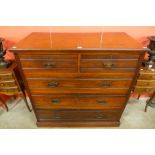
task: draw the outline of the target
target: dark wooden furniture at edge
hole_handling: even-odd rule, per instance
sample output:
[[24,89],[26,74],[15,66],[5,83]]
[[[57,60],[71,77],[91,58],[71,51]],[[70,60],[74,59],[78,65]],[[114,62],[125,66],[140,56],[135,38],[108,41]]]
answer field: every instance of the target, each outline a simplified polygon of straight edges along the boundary
[[131,92],[133,89],[138,76],[145,52],[150,49],[145,48],[128,35],[124,33],[50,33],[40,33],[34,32],[20,42],[9,50],[14,52],[27,90],[37,119],[37,125],[41,127],[102,127],[119,126],[121,117]]

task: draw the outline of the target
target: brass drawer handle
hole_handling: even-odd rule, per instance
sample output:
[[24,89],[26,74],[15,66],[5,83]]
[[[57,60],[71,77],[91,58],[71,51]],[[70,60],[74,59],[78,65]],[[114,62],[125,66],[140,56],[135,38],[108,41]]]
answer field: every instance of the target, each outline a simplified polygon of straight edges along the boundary
[[110,87],[112,85],[111,82],[103,81],[103,83],[102,81],[100,85],[104,87]]
[[47,63],[43,65],[47,68],[50,68],[55,67],[56,64],[54,63]]
[[110,68],[114,67],[114,64],[112,63],[103,63],[103,67],[106,68]]
[[56,119],[60,119],[62,117],[58,114],[54,114],[54,118]]
[[61,100],[59,99],[52,99],[51,102],[55,105],[56,105],[60,104]]
[[98,113],[96,116],[97,119],[101,119],[105,118],[103,114],[102,113]]
[[107,101],[103,100],[96,100],[97,104],[102,105],[108,104],[107,103]]
[[56,87],[60,84],[57,82],[48,82],[48,86],[52,87]]

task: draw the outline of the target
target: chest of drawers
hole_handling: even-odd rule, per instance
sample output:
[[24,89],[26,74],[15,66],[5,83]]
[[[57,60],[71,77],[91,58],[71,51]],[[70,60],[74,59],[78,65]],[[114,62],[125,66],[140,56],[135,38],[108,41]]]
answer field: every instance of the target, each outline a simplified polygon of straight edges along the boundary
[[135,90],[133,91],[140,93],[150,93],[155,91],[155,69],[142,69],[140,72],[139,76],[137,80],[136,87],[135,85]]
[[46,33],[33,33],[27,37],[10,50],[14,52],[26,87],[37,118],[37,125],[45,127],[91,127],[114,126],[118,126],[120,122],[120,118],[127,102],[131,91],[136,81],[145,52],[149,49],[143,49],[141,45],[125,33],[54,33],[50,34]]

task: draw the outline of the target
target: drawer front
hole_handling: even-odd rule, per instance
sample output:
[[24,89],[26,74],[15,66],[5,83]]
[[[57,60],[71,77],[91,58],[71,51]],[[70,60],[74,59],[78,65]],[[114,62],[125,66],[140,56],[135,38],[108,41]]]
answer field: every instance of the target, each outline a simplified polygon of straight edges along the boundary
[[137,86],[150,87],[151,87],[155,86],[155,80],[138,80],[137,82]]
[[16,87],[12,87],[8,88],[0,88],[0,93],[7,94],[5,95],[9,94],[12,95],[10,94],[15,94],[19,92],[18,88]]
[[155,87],[142,87],[136,86],[134,92],[143,93],[150,93],[155,91]]
[[40,95],[33,95],[33,103],[34,103],[36,108],[39,109],[68,109],[66,108],[73,109],[95,109],[116,108],[122,108],[126,100],[126,97],[124,96],[114,96],[88,95],[48,95],[44,96]]
[[93,60],[89,59],[91,60],[81,60],[81,68],[98,68],[107,69],[105,70],[109,69],[113,69],[126,68],[136,68],[137,64],[138,61],[132,60],[128,59],[130,60],[116,60],[118,59],[113,60],[109,60],[107,59],[103,60],[99,60],[95,59]]
[[74,73],[69,73],[64,70],[64,71],[63,75],[62,73],[57,73],[59,72],[54,73],[49,70],[43,70],[40,72],[39,70],[35,70],[35,68],[32,72],[32,70],[26,70],[28,69],[24,70],[24,73],[27,78],[106,78],[110,79],[125,78],[132,79],[135,73],[133,71],[129,71],[127,70],[119,72],[117,71],[108,71],[108,70],[104,73],[78,73],[80,74]]
[[113,59],[111,60],[116,59],[133,59],[137,60],[139,57],[139,55],[129,54],[123,54],[122,52],[118,53],[112,53],[110,54],[105,52],[104,54],[96,54],[98,55],[94,54],[83,54],[81,55],[81,59]]
[[22,59],[21,64],[24,69],[27,68],[27,69],[30,68],[35,68],[44,69],[48,69],[52,70],[53,68],[53,70],[59,68],[73,68],[77,69],[77,61],[73,59],[74,60],[70,59],[72,60],[64,60],[66,59],[60,60],[58,60],[54,59],[56,60],[51,61],[53,60],[31,60],[33,61],[29,60],[23,60]]
[[20,54],[19,52],[20,59],[22,60],[26,60],[24,59],[28,60],[35,59],[41,60],[45,59],[49,60],[53,59],[51,60],[55,59],[53,60],[57,59],[55,60],[60,59],[68,59],[66,60],[71,59],[77,59],[77,55],[75,54],[69,54],[71,55],[65,54],[33,54],[35,53],[27,55],[25,54]]
[[0,81],[2,81],[13,80],[13,78],[12,73],[0,73]]
[[42,88],[40,89],[31,88],[30,90],[31,94],[50,94],[48,95],[55,94],[106,94],[110,95],[108,94],[122,95],[126,95],[128,94],[129,88],[102,88],[104,89],[98,88],[72,88],[68,89],[60,88],[55,89],[51,88],[45,88],[47,89]]
[[58,88],[128,88],[130,86],[131,82],[131,80],[124,79],[114,80],[102,79],[98,80],[94,79],[93,80],[89,79],[78,79],[80,80],[72,79],[40,79],[28,79],[28,83],[30,88],[49,88],[53,89]]
[[3,82],[5,81],[1,82],[0,80],[0,88],[8,87],[12,87],[16,86],[15,81],[7,81]]
[[38,116],[39,121],[51,121],[66,120],[66,121],[69,120],[87,120],[118,120],[120,117],[120,110],[53,110],[36,110],[36,112]]
[[155,74],[140,74],[140,77],[139,75],[138,79],[143,80],[155,80]]

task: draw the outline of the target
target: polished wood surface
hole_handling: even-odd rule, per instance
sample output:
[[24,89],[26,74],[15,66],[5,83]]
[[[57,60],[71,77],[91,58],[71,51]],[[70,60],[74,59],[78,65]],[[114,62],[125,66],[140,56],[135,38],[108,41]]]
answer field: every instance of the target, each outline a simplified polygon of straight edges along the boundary
[[37,125],[47,127],[85,127],[118,126],[121,117],[131,92],[133,89],[136,82],[145,52],[149,50],[144,48],[139,43],[125,33],[45,33],[32,33],[9,50],[14,52],[20,68],[20,72],[24,80],[37,120]]
[[15,45],[16,49],[15,47],[16,50],[24,49],[35,49],[33,50],[40,49],[77,49],[77,50],[81,47],[85,49],[86,48],[108,48],[106,49],[113,48],[117,49],[130,48],[128,49],[137,48],[137,49],[142,48],[142,45],[125,33],[121,32],[116,32],[110,33],[112,32],[101,33],[103,32],[97,33],[50,33],[52,34],[48,33],[35,32],[33,33],[32,33],[24,39],[19,42],[19,43]]

